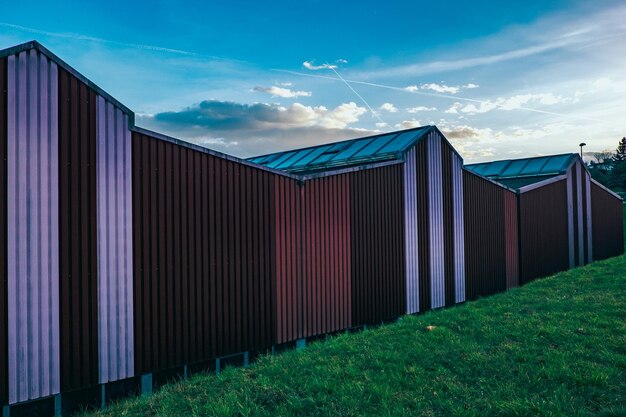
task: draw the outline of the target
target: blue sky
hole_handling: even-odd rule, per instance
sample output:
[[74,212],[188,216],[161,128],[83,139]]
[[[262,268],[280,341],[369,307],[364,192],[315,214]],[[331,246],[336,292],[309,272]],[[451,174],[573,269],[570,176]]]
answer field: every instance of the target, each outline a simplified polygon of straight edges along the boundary
[[161,0],[146,2],[14,2],[4,5],[0,25],[0,49],[35,38],[137,113],[137,124],[242,157],[427,124],[437,124],[468,162],[576,151],[580,140],[587,142],[589,152],[614,148],[626,131],[626,4],[618,1],[438,2],[339,2],[317,1],[285,2],[177,2]]

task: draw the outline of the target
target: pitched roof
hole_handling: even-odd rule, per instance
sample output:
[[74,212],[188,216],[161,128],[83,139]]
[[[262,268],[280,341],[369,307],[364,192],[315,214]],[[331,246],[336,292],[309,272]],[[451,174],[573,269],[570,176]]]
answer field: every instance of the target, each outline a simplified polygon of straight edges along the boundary
[[565,173],[574,160],[579,156],[574,153],[566,154],[545,156],[510,160],[503,160],[466,165],[465,168],[475,173],[495,180],[506,179],[520,179],[526,177],[538,177],[555,176]]
[[294,173],[309,173],[391,160],[402,159],[405,151],[413,146],[436,127],[430,126],[424,126],[417,128],[331,143],[310,147],[280,152],[248,158],[248,161],[276,169]]

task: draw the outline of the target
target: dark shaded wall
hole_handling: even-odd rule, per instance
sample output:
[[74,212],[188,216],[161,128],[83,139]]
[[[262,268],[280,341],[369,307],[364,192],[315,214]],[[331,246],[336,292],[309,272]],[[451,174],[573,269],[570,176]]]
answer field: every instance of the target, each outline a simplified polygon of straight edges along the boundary
[[593,254],[594,260],[600,260],[619,255],[624,253],[623,220],[623,202],[600,186],[592,182],[591,185],[592,207],[592,216]]

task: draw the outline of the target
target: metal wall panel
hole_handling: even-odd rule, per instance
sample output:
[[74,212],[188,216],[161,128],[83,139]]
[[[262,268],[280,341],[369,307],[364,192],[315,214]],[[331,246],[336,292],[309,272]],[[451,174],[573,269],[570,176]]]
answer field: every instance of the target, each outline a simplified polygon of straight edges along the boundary
[[568,181],[564,179],[520,194],[519,199],[520,233],[519,239],[520,247],[520,284],[561,271],[568,269],[569,265],[569,248],[568,217],[562,214],[568,212]]
[[356,326],[394,320],[406,311],[405,250],[404,223],[403,168],[401,164],[387,166],[350,173],[350,228],[352,285],[351,289],[352,305],[352,324]]
[[466,253],[465,260],[467,298],[471,300],[503,291],[507,288],[507,269],[511,267],[509,262],[517,261],[517,259],[507,259],[507,250],[509,246],[506,223],[514,223],[514,229],[517,230],[517,218],[507,220],[507,214],[505,199],[508,194],[512,195],[513,201],[516,205],[515,194],[469,171],[464,171],[464,187],[465,249]]
[[518,216],[518,202],[517,195],[513,192],[502,189],[504,201],[504,223],[505,233],[504,244],[506,248],[506,287],[507,289],[519,286],[519,261]]
[[578,266],[581,266],[585,264],[584,245],[586,238],[586,234],[583,225],[583,221],[584,215],[583,210],[585,199],[583,193],[583,170],[580,162],[577,161],[574,166],[576,170],[577,206],[577,236],[578,234],[577,248]]
[[59,69],[59,156],[59,229],[60,289],[61,389],[65,391],[98,384],[98,322],[97,231],[96,176],[96,95],[94,91],[65,70]]
[[34,49],[7,58],[7,180],[8,194],[7,219],[7,260],[8,319],[8,356],[9,402],[13,403],[41,397],[59,392],[59,301],[58,202],[57,198],[59,184],[57,158],[58,141],[57,130],[57,66]]
[[416,165],[416,150],[414,146],[405,154],[404,173],[404,196],[405,236],[405,261],[406,265],[407,313],[412,314],[420,311],[419,296],[419,248],[420,244],[418,232],[417,172]]
[[97,95],[97,148],[96,155],[97,171],[98,273],[98,302],[99,382],[103,383],[134,376],[133,302],[132,231],[131,135],[128,125],[128,116],[102,97]]
[[593,227],[592,232],[592,240],[594,260],[600,260],[619,255],[624,253],[623,219],[623,202],[597,184],[593,182],[591,184],[591,214]]
[[444,230],[443,197],[442,181],[441,140],[434,133],[430,133],[427,139],[428,159],[429,159],[428,172],[429,191],[428,196],[429,224],[430,228],[429,233],[430,262],[431,280],[430,287],[431,301],[430,308],[438,308],[445,305],[445,287]]
[[420,311],[425,311],[431,309],[431,263],[430,256],[431,252],[430,239],[430,220],[429,201],[430,187],[428,174],[431,163],[428,156],[428,144],[427,140],[422,140],[415,146],[416,156],[416,191],[418,222],[418,227],[417,231],[419,244],[418,251],[418,285],[419,289],[418,294]]
[[592,201],[591,180],[591,176],[586,172],[585,179],[585,192],[586,222],[587,262],[593,262],[593,240]]
[[8,400],[8,389],[7,382],[8,378],[7,347],[8,328],[7,317],[7,203],[7,95],[7,59],[0,59],[0,327],[0,404],[6,404]]
[[271,345],[274,340],[273,282],[274,267],[275,175],[144,135],[132,133],[133,231],[135,373],[139,374],[186,364]]
[[349,217],[350,211],[349,176],[344,174],[314,179],[302,184],[292,179],[276,176],[276,206],[276,298],[277,324],[276,343],[283,343],[300,338],[324,334],[348,328],[351,322],[350,277],[350,230]]
[[466,298],[465,277],[465,247],[464,204],[464,186],[463,161],[453,152],[451,152],[452,163],[453,193],[453,202],[454,254],[455,303],[465,302]]

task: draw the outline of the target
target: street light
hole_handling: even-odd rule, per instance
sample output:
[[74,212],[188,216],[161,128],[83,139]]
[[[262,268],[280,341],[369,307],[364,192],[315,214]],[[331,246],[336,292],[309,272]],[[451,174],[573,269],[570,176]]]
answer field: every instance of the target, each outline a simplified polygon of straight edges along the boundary
[[583,142],[579,144],[580,148],[580,154],[582,160],[583,157],[583,147],[586,146],[586,143]]

